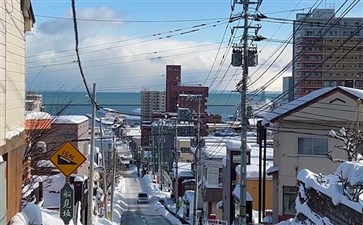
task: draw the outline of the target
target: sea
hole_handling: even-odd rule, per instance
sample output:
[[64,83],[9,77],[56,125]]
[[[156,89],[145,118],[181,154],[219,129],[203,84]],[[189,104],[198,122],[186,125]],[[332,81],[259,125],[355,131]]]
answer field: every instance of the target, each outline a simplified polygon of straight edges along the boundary
[[[36,91],[43,96],[43,104],[45,108],[45,111],[53,115],[88,115],[92,113],[92,109],[90,100],[86,92],[47,91]],[[98,92],[96,96],[96,100],[99,105],[106,108],[110,108],[125,114],[135,115],[140,112],[141,102],[140,92]],[[240,102],[240,94],[236,92],[217,92],[215,93],[210,93],[207,102],[207,109],[208,113],[217,114],[221,115],[224,120],[234,115]],[[247,97],[249,105],[260,105],[265,103],[271,101],[280,94],[279,92],[267,91],[265,93],[257,95],[247,95],[252,97]]]

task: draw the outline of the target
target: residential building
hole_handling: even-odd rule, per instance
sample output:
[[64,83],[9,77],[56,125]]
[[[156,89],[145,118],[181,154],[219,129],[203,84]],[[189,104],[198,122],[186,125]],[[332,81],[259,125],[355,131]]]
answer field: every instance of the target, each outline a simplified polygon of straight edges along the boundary
[[313,92],[276,109],[265,117],[269,122],[264,125],[273,127],[275,131],[274,138],[274,166],[268,174],[273,175],[273,215],[274,223],[278,221],[286,219],[295,216],[295,201],[298,190],[297,181],[297,175],[300,170],[304,169],[308,169],[317,173],[328,173],[335,170],[339,163],[335,163],[327,157],[328,152],[335,159],[347,160],[347,156],[346,152],[336,147],[344,145],[340,141],[328,135],[332,129],[338,130],[345,126],[347,132],[354,131],[357,125],[361,126],[363,117],[362,112],[363,107],[357,99],[363,99],[363,90],[356,89],[345,87],[327,87]]
[[323,87],[338,86],[342,86],[353,87],[363,89],[363,68],[362,57],[363,49],[362,44],[356,45],[363,39],[363,30],[358,28],[363,24],[363,17],[345,17],[335,16],[335,9],[314,9],[311,14],[305,14],[301,13],[297,14],[294,22],[293,53],[294,60],[293,64],[294,96],[295,99]]
[[26,31],[31,31],[35,19],[30,0],[16,0],[14,1],[0,1],[0,100],[0,172],[2,175],[0,177],[0,225],[7,224],[15,214],[21,210],[22,168],[24,150],[26,146],[26,140],[24,128],[25,104],[25,53]]
[[[241,156],[240,146],[242,141],[234,139],[230,139],[226,144],[226,155],[223,161],[223,198],[222,202],[223,220],[227,221],[231,224],[235,219],[238,212],[238,206],[236,209],[236,204],[239,203],[239,180]],[[258,213],[259,207],[259,164],[259,159],[260,155],[259,150],[259,146],[256,142],[256,137],[250,134],[247,138],[247,164],[246,183],[248,195],[250,202],[250,209],[256,210]],[[265,198],[265,204],[266,210],[274,208],[272,198],[273,194],[272,190],[272,177],[266,174],[265,193],[261,191],[262,197],[261,204]],[[274,151],[270,146],[266,146],[266,172],[272,165]],[[264,184],[262,183],[261,190],[262,190]],[[253,221],[256,223],[259,221]]]
[[218,139],[214,138],[211,140],[204,138],[205,145],[202,149],[202,160],[201,158],[202,166],[201,177],[202,181],[201,194],[201,199],[203,203],[203,210],[205,215],[216,214],[217,218],[222,219],[222,211],[217,208],[217,203],[223,199],[223,167],[222,160],[226,155],[226,148],[225,143],[227,139]]
[[165,91],[156,91],[143,89],[141,92],[141,117],[142,121],[151,121],[153,111],[154,112],[164,112],[165,110]]
[[[86,116],[72,115],[63,115],[59,116],[52,116],[52,123],[50,131],[45,134],[42,139],[46,143],[47,147],[47,152],[44,157],[50,156],[62,146],[66,141],[70,141],[84,156],[89,156],[89,140],[90,136],[89,131],[89,120]],[[81,174],[85,174],[89,165],[84,164],[79,167],[75,173]]]
[[41,94],[37,94],[36,92],[28,91],[27,93],[26,91],[25,110],[28,111],[43,111],[44,109],[43,103],[43,99]]

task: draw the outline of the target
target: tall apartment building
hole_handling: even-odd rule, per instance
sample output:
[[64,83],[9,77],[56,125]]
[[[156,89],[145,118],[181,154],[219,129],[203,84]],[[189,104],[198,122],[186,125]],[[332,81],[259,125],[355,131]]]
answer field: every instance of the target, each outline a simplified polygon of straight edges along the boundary
[[[361,29],[355,34],[363,22],[363,18],[344,17],[340,20],[334,16],[335,9],[315,9],[310,15],[304,14],[297,14],[294,24],[293,53],[294,60],[293,67],[294,99],[305,95],[315,90],[323,87],[336,86],[345,86],[363,89],[363,44],[353,47],[363,39],[363,30]],[[349,39],[344,45],[340,47],[347,39]]]
[[142,90],[141,93],[141,111],[142,121],[150,121],[153,112],[164,112],[165,110],[165,91]]
[[26,141],[24,128],[25,116],[25,47],[26,37],[25,32],[31,30],[35,19],[30,0],[15,0],[11,1],[0,1],[0,175],[0,225],[8,224],[11,219],[16,213],[21,211],[22,175],[23,152],[26,146]]

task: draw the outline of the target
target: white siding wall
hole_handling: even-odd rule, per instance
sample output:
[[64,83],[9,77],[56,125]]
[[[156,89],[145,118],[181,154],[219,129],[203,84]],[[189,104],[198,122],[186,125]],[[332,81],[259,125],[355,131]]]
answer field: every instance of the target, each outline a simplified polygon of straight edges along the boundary
[[219,168],[223,168],[222,161],[222,159],[217,159],[219,160],[207,160],[204,165],[205,166],[207,167],[207,177],[205,177],[209,184],[217,185],[219,184],[218,180],[219,176]]
[[0,146],[5,144],[5,92],[5,54],[6,56],[5,49],[5,14],[4,1],[0,1]]
[[24,18],[21,9],[20,0],[13,0],[11,4],[10,0],[5,6],[4,1],[0,1],[0,145],[4,144],[6,132],[15,128],[24,126],[24,120],[25,84],[25,45],[24,22]]

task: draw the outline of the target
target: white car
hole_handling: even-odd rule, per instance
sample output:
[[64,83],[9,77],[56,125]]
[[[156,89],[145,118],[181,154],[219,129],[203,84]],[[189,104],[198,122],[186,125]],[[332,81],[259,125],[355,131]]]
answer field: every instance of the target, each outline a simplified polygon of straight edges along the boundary
[[146,193],[140,193],[139,192],[138,197],[137,203],[140,204],[148,204],[149,202],[148,194]]

